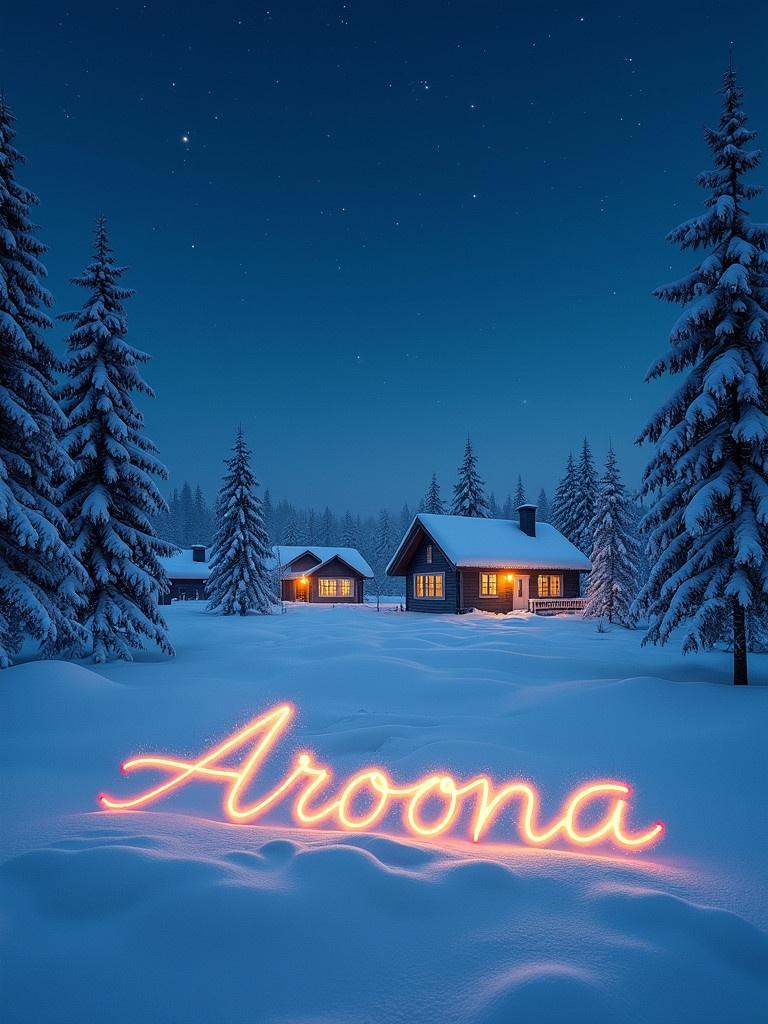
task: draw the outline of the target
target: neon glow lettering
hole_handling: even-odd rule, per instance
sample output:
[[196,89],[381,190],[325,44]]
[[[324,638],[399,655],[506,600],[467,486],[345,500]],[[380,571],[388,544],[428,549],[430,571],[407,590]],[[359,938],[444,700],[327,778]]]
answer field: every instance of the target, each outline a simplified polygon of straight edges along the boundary
[[[626,783],[609,780],[593,780],[570,793],[553,823],[543,826],[539,823],[540,798],[537,789],[528,782],[515,780],[496,786],[488,776],[480,775],[463,782],[446,773],[433,773],[406,785],[397,785],[382,767],[366,767],[341,784],[335,796],[326,796],[333,779],[331,769],[318,764],[311,752],[300,753],[282,780],[263,796],[247,803],[247,793],[260,769],[293,720],[296,708],[286,702],[271,709],[192,761],[158,755],[132,757],[121,766],[125,774],[148,768],[168,777],[135,796],[123,799],[101,794],[98,800],[104,809],[116,812],[144,808],[194,780],[224,784],[223,812],[231,822],[253,822],[292,796],[293,822],[304,827],[324,827],[353,831],[373,831],[396,806],[400,807],[404,828],[417,839],[430,839],[447,833],[469,807],[469,835],[475,843],[484,839],[504,810],[515,807],[518,839],[529,846],[544,847],[560,843],[583,849],[607,842],[625,851],[645,850],[662,837],[665,827],[660,821],[639,832],[628,831],[626,824],[631,789]],[[236,766],[228,766],[228,758],[238,752],[242,758]]]

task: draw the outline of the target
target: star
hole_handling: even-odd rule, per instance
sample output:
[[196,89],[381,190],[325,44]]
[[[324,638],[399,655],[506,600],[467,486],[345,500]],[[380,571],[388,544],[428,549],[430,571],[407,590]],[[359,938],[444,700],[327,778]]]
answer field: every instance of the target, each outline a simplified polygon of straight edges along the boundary
[[187,134],[183,134],[181,137],[181,142],[184,144],[188,144],[190,140],[190,138]]

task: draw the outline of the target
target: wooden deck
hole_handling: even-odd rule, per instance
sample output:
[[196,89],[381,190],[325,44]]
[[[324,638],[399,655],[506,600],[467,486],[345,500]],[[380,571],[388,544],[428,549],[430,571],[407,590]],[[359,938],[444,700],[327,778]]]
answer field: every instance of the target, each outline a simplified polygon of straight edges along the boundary
[[572,598],[529,598],[528,603],[528,612],[539,613],[574,612],[582,612],[586,605],[586,598],[582,597],[574,597]]

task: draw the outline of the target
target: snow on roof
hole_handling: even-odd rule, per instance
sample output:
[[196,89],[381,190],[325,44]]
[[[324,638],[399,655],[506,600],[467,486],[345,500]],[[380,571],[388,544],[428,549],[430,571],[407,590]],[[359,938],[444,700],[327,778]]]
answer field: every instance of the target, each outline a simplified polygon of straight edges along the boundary
[[193,552],[191,548],[184,548],[177,554],[167,557],[161,557],[159,561],[169,578],[180,579],[207,579],[210,574],[210,567],[208,563],[208,549],[205,550],[205,562],[198,562],[193,560]]
[[419,513],[415,518],[387,568],[389,574],[401,557],[415,526],[419,523],[456,567],[550,569],[571,569],[585,571],[592,569],[590,560],[554,527],[547,523],[536,522],[536,537],[531,537],[522,531],[517,521]]
[[370,566],[357,549],[349,547],[293,545],[280,545],[272,548],[276,555],[271,567],[276,567],[278,552],[281,566],[285,569],[300,556],[308,553],[319,559],[319,564],[308,569],[304,575],[310,575],[334,558],[338,557],[348,564],[351,568],[368,578],[372,578],[374,574]]

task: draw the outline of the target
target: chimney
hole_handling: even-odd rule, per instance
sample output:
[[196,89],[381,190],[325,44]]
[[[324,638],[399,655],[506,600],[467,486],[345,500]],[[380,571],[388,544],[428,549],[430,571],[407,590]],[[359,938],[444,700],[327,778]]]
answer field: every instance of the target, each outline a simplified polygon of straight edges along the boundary
[[203,563],[206,561],[206,546],[197,544],[191,546],[192,554],[192,561]]
[[519,519],[519,525],[522,532],[531,537],[536,537],[536,516],[537,506],[534,504],[523,504],[517,508]]

